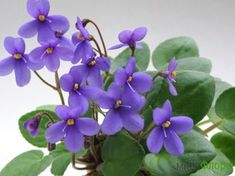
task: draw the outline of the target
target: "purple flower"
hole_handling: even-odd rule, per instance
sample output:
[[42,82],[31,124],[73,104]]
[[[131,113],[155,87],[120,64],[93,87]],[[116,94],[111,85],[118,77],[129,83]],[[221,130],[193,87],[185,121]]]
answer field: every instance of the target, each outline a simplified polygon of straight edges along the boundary
[[154,123],[158,126],[152,130],[148,137],[147,142],[148,149],[153,153],[158,153],[161,149],[164,144],[166,151],[173,155],[174,155],[178,156],[183,154],[184,152],[184,146],[181,140],[177,134],[182,135],[187,133],[191,130],[193,126],[193,122],[191,118],[184,116],[176,116],[172,117],[172,108],[171,104],[169,100],[167,100],[164,104],[162,108],[156,108],[153,113],[153,117]]
[[97,57],[93,56],[93,57],[88,59],[85,63],[76,67],[79,69],[80,69],[84,76],[84,80],[85,78],[88,84],[88,85],[95,86],[101,88],[102,88],[103,84],[102,76],[101,75],[101,71],[108,71],[110,68],[110,64],[111,64],[109,59],[104,57]]
[[69,48],[73,50],[74,50],[74,46],[71,40],[64,36],[65,33],[57,31],[56,30],[55,35],[59,42],[59,45],[62,47]]
[[162,72],[162,76],[167,80],[169,86],[169,90],[170,92],[173,96],[177,96],[178,94],[176,89],[173,84],[173,83],[177,81],[175,81],[176,73],[176,69],[177,63],[175,58],[174,58],[169,62],[168,67],[168,69]]
[[98,88],[91,86],[86,85],[84,74],[81,69],[77,66],[73,67],[72,67],[69,73],[62,76],[60,80],[61,87],[64,91],[69,92],[69,105],[73,107],[77,107],[78,106],[83,107],[85,113],[86,110],[87,111],[89,104],[89,100],[93,100],[96,94],[97,94]]
[[71,152],[75,153],[82,149],[84,145],[84,135],[87,136],[92,136],[98,133],[99,131],[99,126],[96,121],[90,118],[85,117],[79,118],[83,113],[84,111],[80,108],[72,108],[65,106],[57,106],[56,110],[55,110],[57,115],[62,121],[57,122],[51,125],[47,130],[45,136],[49,143],[53,144],[61,140],[64,140],[65,147]]
[[143,93],[149,91],[152,86],[152,78],[147,73],[139,72],[135,72],[136,64],[135,58],[131,57],[128,63],[125,68],[120,68],[116,71],[114,79],[117,84],[124,87],[124,89],[129,89],[134,92]]
[[32,118],[28,120],[24,123],[24,127],[32,137],[36,137],[39,133],[39,127],[41,118],[39,117],[35,117],[33,118]]
[[4,76],[9,75],[14,69],[15,73],[15,76],[17,85],[21,87],[24,86],[30,82],[31,76],[30,69],[32,70],[36,70],[40,69],[44,66],[40,64],[35,64],[29,61],[28,55],[26,54],[25,53],[25,43],[23,39],[21,38],[6,37],[4,41],[4,46],[7,51],[11,56],[8,57],[0,61],[0,76]]
[[143,27],[138,27],[140,28],[136,28],[134,31],[126,30],[122,31],[119,35],[119,40],[121,43],[122,44],[118,44],[110,48],[111,49],[118,49],[125,46],[129,46],[131,48],[142,48],[142,45],[139,43],[138,42],[142,40],[146,35],[147,31],[147,28]]
[[78,63],[81,59],[85,62],[90,58],[93,57],[93,50],[92,46],[89,41],[90,40],[90,36],[88,32],[84,27],[82,22],[79,17],[78,19],[77,17],[77,21],[76,26],[79,31],[79,32],[74,33],[72,37],[72,41],[75,46],[75,50],[74,57],[72,61],[73,65],[74,64]]
[[38,47],[33,50],[29,55],[30,60],[34,63],[40,63],[46,66],[48,70],[54,72],[58,70],[60,66],[60,59],[67,61],[71,61],[71,60],[73,57],[73,50],[67,47],[60,46],[59,40],[55,40],[57,41],[50,41],[47,43],[45,43],[41,42],[41,47]]
[[96,101],[99,106],[104,109],[109,109],[109,110],[103,122],[102,127],[101,127],[103,132],[108,135],[112,135],[120,131],[123,127],[127,130],[134,133],[138,132],[142,130],[144,126],[144,121],[143,119],[138,113],[144,105],[145,101],[144,97],[140,96],[139,95],[132,92],[127,92],[129,93],[124,92],[117,84],[111,84],[107,92],[99,92],[96,98]]
[[66,17],[58,15],[55,15],[49,16],[50,5],[48,0],[28,0],[27,4],[27,8],[28,12],[34,19],[20,27],[19,32],[18,30],[19,35],[25,38],[30,38],[34,36],[38,33],[38,40],[41,41],[46,41],[49,39],[54,39],[55,37],[54,31],[66,32],[69,28],[69,22]]

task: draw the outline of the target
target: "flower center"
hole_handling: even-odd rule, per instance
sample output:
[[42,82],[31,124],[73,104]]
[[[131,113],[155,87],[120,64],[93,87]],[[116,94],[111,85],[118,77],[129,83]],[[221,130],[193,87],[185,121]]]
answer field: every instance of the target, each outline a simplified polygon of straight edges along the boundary
[[95,60],[91,60],[93,61],[89,62],[90,63],[87,65],[92,66],[96,65],[96,61]]
[[46,53],[48,54],[52,54],[53,52],[53,48],[50,47],[46,49]]
[[23,58],[22,57],[22,55],[18,53],[17,53],[13,55],[13,58],[18,60],[19,59]]
[[129,76],[127,80],[127,82],[131,82],[133,78],[132,76]]
[[177,75],[175,71],[170,74],[174,77],[176,77],[176,75]]
[[39,15],[38,17],[39,21],[44,22],[46,20],[46,16],[44,15]]
[[122,101],[121,100],[117,100],[115,104],[115,107],[116,109],[119,108],[122,103]]
[[73,120],[72,118],[67,120],[67,125],[71,126],[75,124],[74,118]]
[[79,88],[79,84],[77,83],[75,83],[73,88],[75,89],[73,90],[78,90]]
[[165,128],[168,128],[171,124],[171,122],[170,121],[166,121],[165,124],[164,122],[162,126]]
[[83,40],[83,36],[81,34],[77,34],[76,38],[77,36],[77,39],[82,40]]

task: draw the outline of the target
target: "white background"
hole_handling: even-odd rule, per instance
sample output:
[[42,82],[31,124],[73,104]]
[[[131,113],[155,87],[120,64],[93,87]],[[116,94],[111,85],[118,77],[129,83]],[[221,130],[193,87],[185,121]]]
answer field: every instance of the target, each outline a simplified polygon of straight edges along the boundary
[[[51,0],[51,14],[60,14],[65,15],[70,19],[72,28],[70,29],[69,36],[74,32],[74,24],[77,16],[84,18],[90,18],[96,21],[103,32],[106,43],[110,46],[117,43],[117,34],[124,29],[132,29],[139,26],[146,26],[148,29],[148,34],[145,40],[150,46],[152,50],[162,41],[169,38],[184,35],[193,37],[197,42],[199,46],[201,56],[211,59],[213,63],[213,69],[212,74],[234,85],[235,83],[235,76],[234,72],[235,62],[235,0],[136,0],[101,0],[97,1],[93,0]],[[14,75],[0,78],[0,137],[1,141],[0,146],[0,170],[10,160],[17,155],[23,152],[34,148],[23,139],[19,133],[17,120],[24,113],[32,110],[39,105],[48,104],[59,104],[59,99],[57,94],[42,84],[37,78],[33,77],[30,85],[23,88],[17,88],[15,84]],[[26,0],[1,0],[0,5],[0,46],[0,58],[2,59],[8,56],[3,47],[3,41],[6,36],[16,36],[18,27],[25,22],[31,19],[26,11]],[[53,81],[53,75],[44,69],[43,74],[48,80]],[[28,51],[38,44],[33,40],[27,40],[28,44]],[[64,175],[69,176],[78,175],[77,171],[71,171]],[[61,72],[67,72],[69,68],[68,63],[62,68]],[[49,171],[41,175],[47,176],[51,175]],[[109,55],[115,55],[113,51]]]

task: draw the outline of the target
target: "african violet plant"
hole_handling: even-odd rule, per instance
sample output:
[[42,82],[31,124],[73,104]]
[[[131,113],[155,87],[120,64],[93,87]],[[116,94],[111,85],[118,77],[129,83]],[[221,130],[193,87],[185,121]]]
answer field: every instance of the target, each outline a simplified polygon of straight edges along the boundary
[[[87,170],[87,175],[106,176],[145,176],[149,175],[182,176],[224,176],[232,173],[235,162],[235,120],[235,108],[234,104],[235,90],[231,85],[217,78],[210,77],[211,65],[210,60],[199,57],[199,50],[194,40],[188,37],[177,37],[161,43],[152,54],[152,62],[156,70],[147,71],[150,59],[150,51],[148,45],[142,41],[147,33],[146,27],[139,27],[132,31],[124,30],[118,35],[120,43],[109,49],[126,48],[114,59],[108,56],[104,40],[98,26],[91,20],[77,18],[76,30],[70,41],[65,35],[70,27],[67,17],[56,15],[49,15],[50,6],[48,0],[27,0],[27,11],[34,19],[20,27],[18,33],[22,38],[7,37],[4,42],[4,46],[10,56],[0,61],[0,75],[4,76],[9,74],[14,70],[17,85],[21,87],[29,84],[32,72],[44,83],[58,93],[61,101],[56,105],[42,106],[22,116],[19,120],[20,132],[27,141],[36,147],[47,148],[49,152],[45,154],[40,150],[34,150],[23,153],[14,159],[0,172],[0,176],[37,176],[47,168],[51,166],[51,175],[63,175],[70,164],[77,170]],[[39,46],[28,53],[25,50],[25,43],[23,38],[30,38],[37,35]],[[37,72],[45,66],[51,72],[55,74],[55,85],[48,82]],[[70,71],[60,77],[58,73],[60,66],[60,59],[72,63]],[[101,43],[86,29],[89,24],[94,25],[98,32]],[[213,136],[210,142],[207,138],[207,133],[218,127],[221,131]],[[66,102],[63,95],[66,91],[70,95]],[[201,125],[209,123],[209,128],[202,130]]]

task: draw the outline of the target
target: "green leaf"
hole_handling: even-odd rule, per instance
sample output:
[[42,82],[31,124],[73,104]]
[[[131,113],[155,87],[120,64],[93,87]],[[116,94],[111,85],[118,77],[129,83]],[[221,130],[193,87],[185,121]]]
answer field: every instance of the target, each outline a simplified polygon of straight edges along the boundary
[[31,150],[33,151],[29,151],[22,154],[13,159],[11,162],[6,165],[0,173],[0,176],[37,176],[42,172],[51,164],[52,158],[49,156],[44,156],[43,152],[39,150]]
[[108,137],[108,138],[105,142],[102,148],[102,158],[104,162],[102,171],[103,171],[104,176],[134,176],[137,172],[139,169],[144,156],[144,151],[140,144],[139,144],[128,136],[124,134],[119,134],[117,135]]
[[44,105],[37,107],[36,110],[45,110],[55,112],[56,105]]
[[47,130],[47,126],[49,122],[49,121],[46,116],[43,116],[43,117],[40,123],[40,131],[38,136],[34,137],[30,136],[26,129],[23,126],[25,122],[26,121],[31,118],[34,117],[39,113],[45,112],[49,114],[54,120],[58,120],[58,118],[54,112],[45,110],[35,110],[37,111],[33,111],[26,114],[21,117],[18,122],[20,131],[23,137],[31,144],[38,147],[43,147],[41,148],[47,147],[47,142],[44,135],[46,128]]
[[201,72],[191,71],[182,71],[177,74],[175,86],[178,92],[178,96],[174,97],[170,95],[167,81],[161,78],[159,78],[155,81],[152,89],[148,95],[146,104],[145,109],[147,109],[150,105],[154,109],[158,106],[162,106],[164,102],[168,99],[172,102],[174,115],[186,115],[190,117],[194,120],[195,124],[205,117],[209,110],[211,106],[214,97],[215,87],[214,79],[209,75],[205,73]]
[[218,133],[211,138],[211,142],[213,143],[215,147],[225,154],[230,160],[233,164],[234,166],[235,164],[235,138],[234,136],[229,134],[230,133],[221,132],[219,133]]
[[[148,67],[150,60],[150,50],[147,44],[146,43],[142,43],[143,47],[142,49],[136,49],[135,53],[135,57],[137,65],[137,69],[140,71],[145,71]],[[128,61],[131,56],[131,50],[128,48],[122,52],[113,60],[110,72],[115,72],[115,71],[118,67],[122,67],[126,65]]]
[[202,169],[198,170],[196,173],[189,175],[192,176],[225,176],[230,175],[233,171],[233,167],[231,162],[230,161],[222,152],[218,151],[217,152],[217,156],[210,162],[206,162],[201,165]]
[[179,59],[191,57],[198,57],[199,55],[199,50],[196,43],[192,38],[188,37],[177,37],[165,41],[161,43],[160,44],[154,51],[152,56],[152,60],[153,64],[157,69],[160,68],[168,63],[171,59],[175,57],[177,60]]
[[144,163],[144,168],[148,171],[154,176],[162,175],[171,176],[187,176],[192,173],[196,172],[199,169],[201,169],[201,164],[205,162],[209,162],[216,156],[216,152],[213,146],[205,137],[198,133],[194,131],[184,136],[183,135],[182,140],[185,146],[185,154],[179,157],[172,156],[164,151],[160,153],[155,155],[153,154],[149,154],[145,156]]

